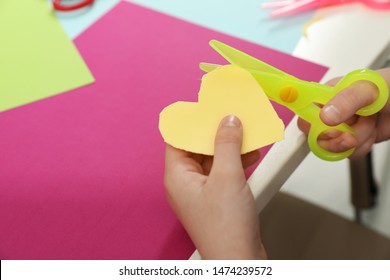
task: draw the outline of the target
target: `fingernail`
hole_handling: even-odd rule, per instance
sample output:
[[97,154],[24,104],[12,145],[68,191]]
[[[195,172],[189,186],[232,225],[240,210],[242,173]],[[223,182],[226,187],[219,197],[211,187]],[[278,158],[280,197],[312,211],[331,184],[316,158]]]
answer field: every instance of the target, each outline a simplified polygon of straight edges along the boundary
[[231,115],[224,118],[221,123],[221,126],[235,127],[239,127],[241,126],[241,122],[240,121],[236,116],[232,115]]
[[335,123],[339,123],[341,119],[341,114],[339,110],[336,106],[332,105],[325,105],[323,109],[323,113],[325,114],[328,119]]

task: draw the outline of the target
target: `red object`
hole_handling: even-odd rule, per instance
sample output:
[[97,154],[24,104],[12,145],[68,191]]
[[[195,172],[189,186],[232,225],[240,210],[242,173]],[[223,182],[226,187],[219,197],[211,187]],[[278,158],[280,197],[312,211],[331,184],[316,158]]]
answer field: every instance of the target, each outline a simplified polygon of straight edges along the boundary
[[64,5],[60,2],[64,2],[60,0],[53,0],[53,6],[55,10],[62,11],[71,11],[79,9],[85,7],[94,3],[94,0],[88,0],[80,1],[77,3],[69,5]]

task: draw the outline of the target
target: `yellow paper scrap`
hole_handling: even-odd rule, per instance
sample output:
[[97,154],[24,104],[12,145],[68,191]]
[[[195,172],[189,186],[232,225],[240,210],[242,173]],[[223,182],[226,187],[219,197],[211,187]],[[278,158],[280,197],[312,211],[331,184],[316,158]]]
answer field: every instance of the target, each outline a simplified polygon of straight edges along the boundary
[[244,69],[231,65],[220,67],[203,76],[198,102],[177,102],[165,107],[160,114],[159,129],[165,142],[177,148],[196,153],[208,155],[214,155],[214,140],[220,122],[226,115],[235,115],[241,120],[243,127],[243,143],[241,151],[242,154],[255,150],[283,139],[284,125],[282,121],[277,115],[265,93],[250,73]]
[[1,0],[0,6],[0,112],[28,103],[89,84],[94,80],[92,76],[72,42],[68,38],[46,0]]

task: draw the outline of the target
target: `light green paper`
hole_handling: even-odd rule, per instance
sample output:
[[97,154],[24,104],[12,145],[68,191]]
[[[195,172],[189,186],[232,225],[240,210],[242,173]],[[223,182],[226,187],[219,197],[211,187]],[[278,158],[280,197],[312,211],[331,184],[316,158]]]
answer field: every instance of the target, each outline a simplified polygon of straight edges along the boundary
[[1,0],[0,5],[0,112],[64,92],[92,83],[94,79],[79,53],[62,28],[46,0]]

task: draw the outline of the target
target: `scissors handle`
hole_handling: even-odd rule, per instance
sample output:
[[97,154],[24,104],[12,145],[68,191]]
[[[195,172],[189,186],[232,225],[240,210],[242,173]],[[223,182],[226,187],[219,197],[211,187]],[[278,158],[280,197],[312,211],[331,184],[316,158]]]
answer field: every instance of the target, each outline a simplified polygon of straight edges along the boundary
[[351,127],[344,123],[333,127],[327,126],[323,124],[322,126],[317,126],[311,129],[310,129],[308,137],[308,144],[311,151],[318,157],[325,160],[330,161],[338,161],[347,158],[354,152],[355,148],[352,148],[346,151],[342,152],[332,152],[325,149],[321,147],[318,143],[318,137],[324,132],[331,130],[337,130],[342,132],[346,132],[354,134],[354,130]]
[[301,117],[311,123],[311,127],[309,131],[308,138],[308,145],[311,151],[318,157],[324,160],[331,161],[338,161],[346,158],[350,156],[354,152],[355,148],[353,148],[343,152],[332,152],[325,149],[321,147],[318,143],[318,137],[323,133],[332,130],[337,130],[341,132],[346,132],[354,134],[354,130],[348,125],[344,123],[342,123],[336,126],[329,126],[323,123],[320,118],[319,115],[321,109],[317,106],[311,103],[310,105],[298,113]]
[[351,72],[345,76],[340,81],[333,89],[335,95],[342,90],[356,82],[361,81],[368,81],[374,84],[378,89],[378,95],[375,101],[369,105],[362,108],[355,113],[358,115],[363,116],[367,116],[372,115],[380,111],[385,105],[388,99],[389,95],[389,91],[388,86],[384,78],[380,74],[375,71],[368,69],[363,69],[357,70]]

